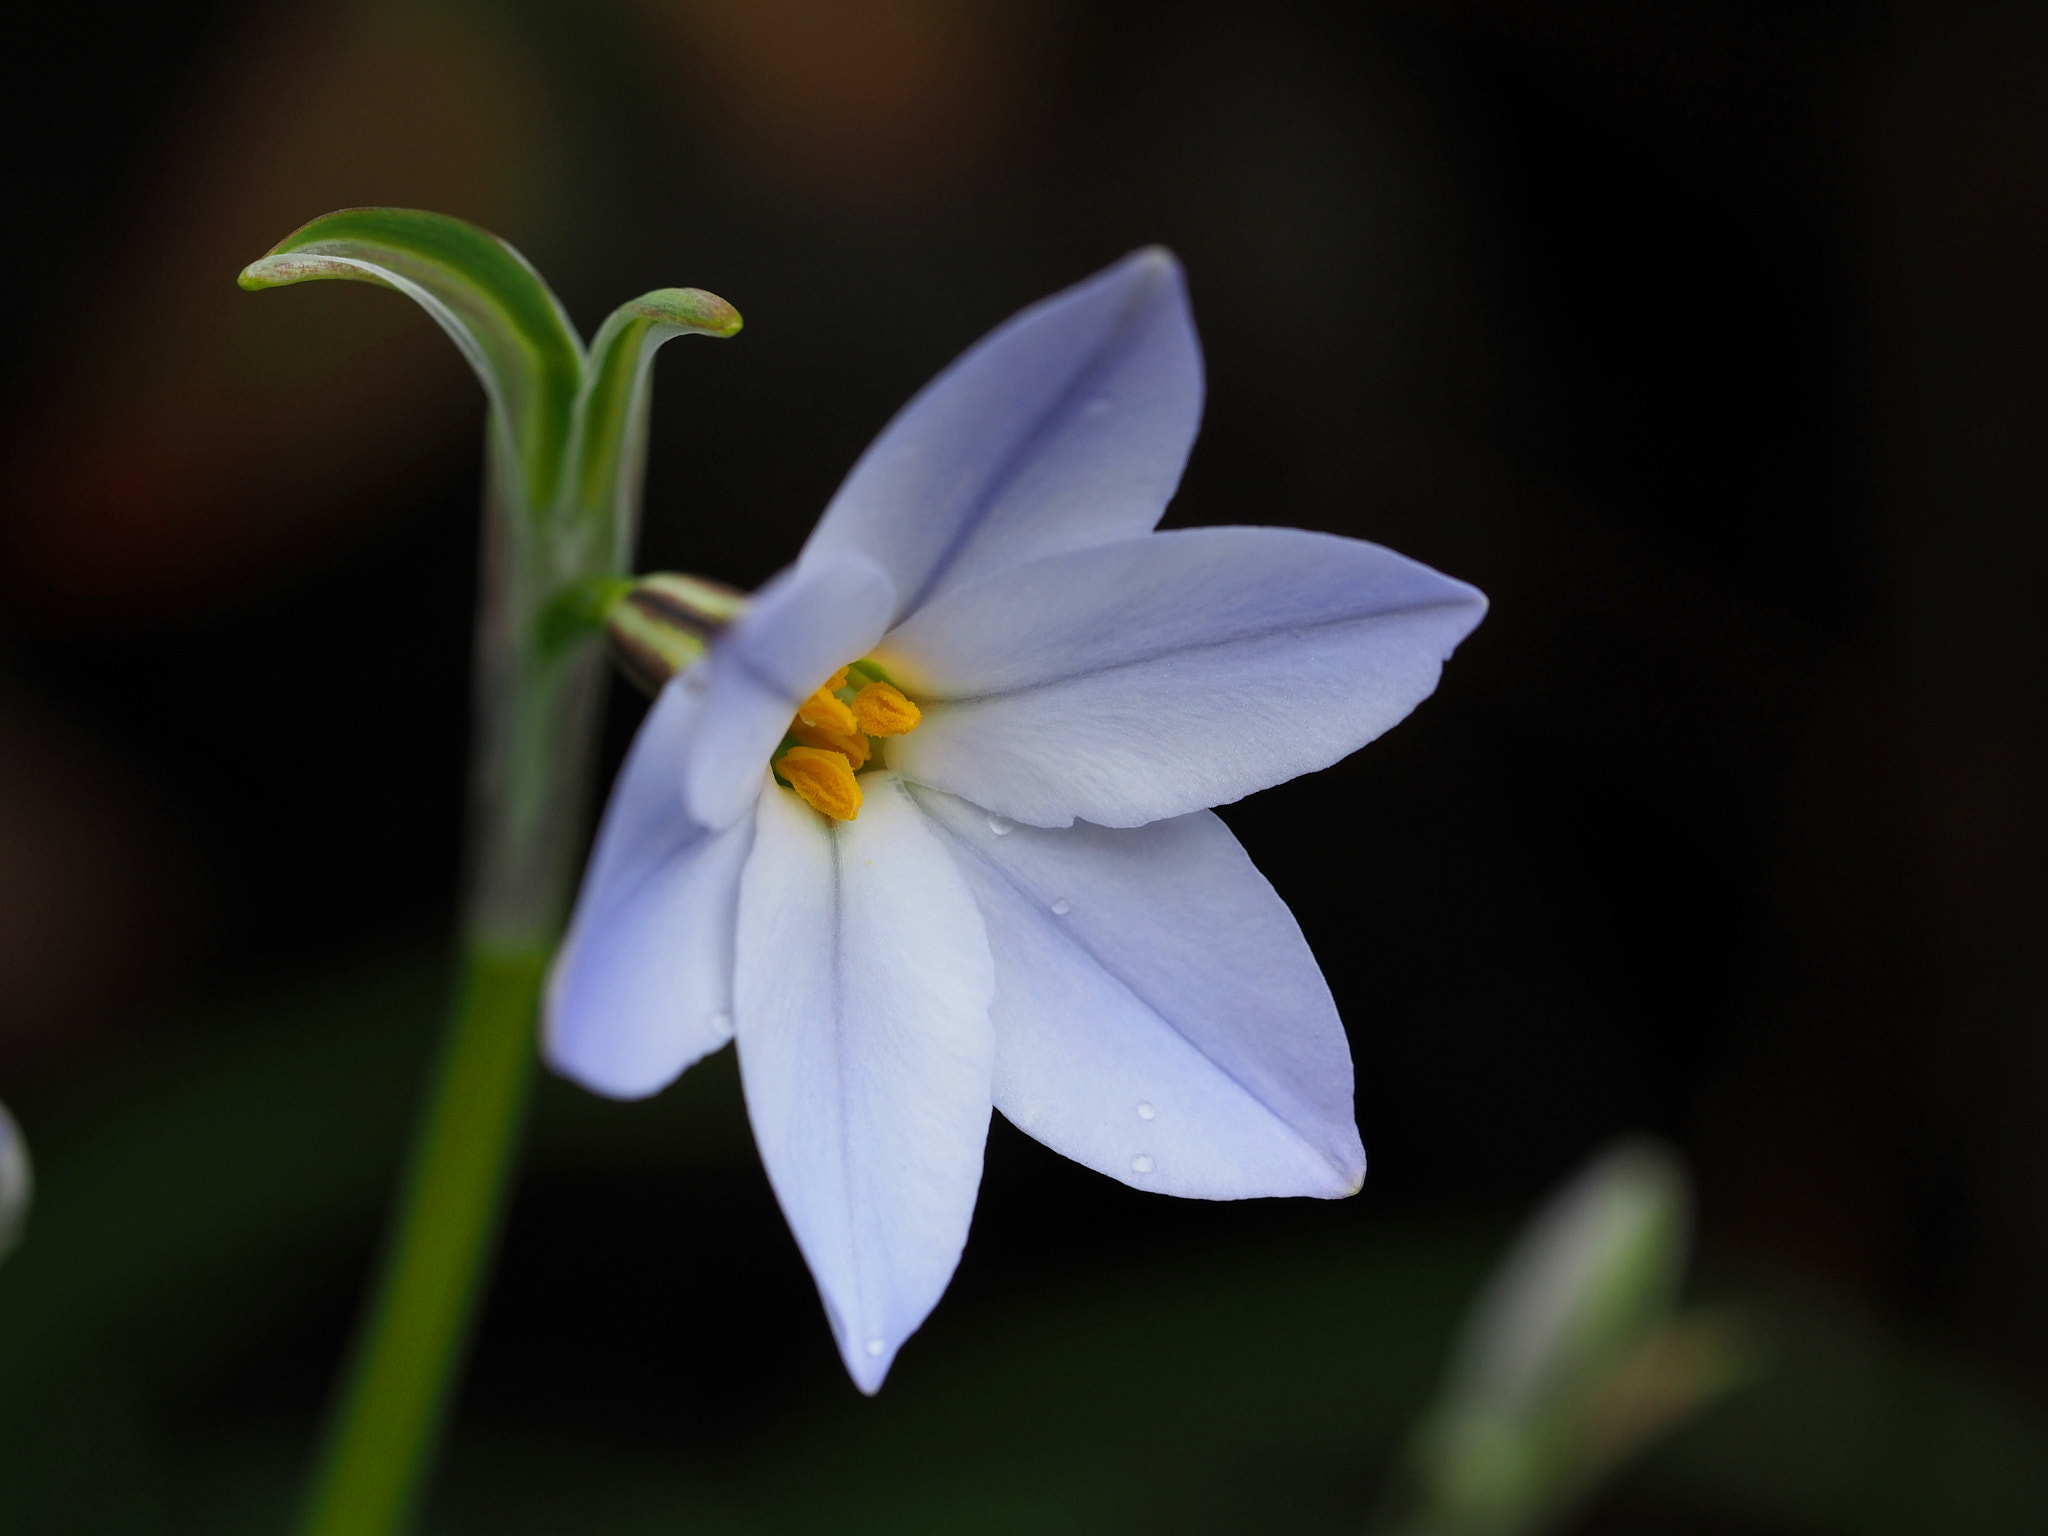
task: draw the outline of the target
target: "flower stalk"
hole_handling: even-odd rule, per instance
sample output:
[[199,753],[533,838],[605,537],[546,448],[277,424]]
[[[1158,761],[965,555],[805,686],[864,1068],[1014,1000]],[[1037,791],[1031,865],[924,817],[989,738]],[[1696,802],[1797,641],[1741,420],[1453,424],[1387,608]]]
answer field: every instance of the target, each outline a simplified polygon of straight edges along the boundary
[[574,889],[603,697],[602,602],[589,594],[618,592],[637,528],[654,350],[674,335],[733,335],[741,319],[725,301],[696,289],[659,289],[614,311],[587,349],[539,274],[509,245],[457,219],[404,209],[350,209],[313,221],[242,273],[248,290],[326,279],[363,281],[405,292],[445,330],[474,368],[489,400],[461,976],[435,1075],[424,1103],[382,1264],[300,1526],[306,1536],[400,1536],[415,1524],[495,1243],[531,1091],[538,995]]
[[512,954],[549,949],[559,936],[573,888],[588,806],[605,677],[603,651],[581,635],[561,636],[547,620],[558,613],[557,596],[572,587],[589,564],[522,513],[509,455],[494,444],[486,465],[479,610],[477,618],[464,930],[469,942]]
[[539,987],[548,958],[546,949],[498,950],[475,943],[464,957],[461,987],[432,1087],[422,1113],[384,1264],[311,1494],[303,1528],[307,1536],[352,1536],[401,1531],[412,1525],[438,1445],[457,1366],[464,1354],[513,1166],[533,1075],[533,1023]]

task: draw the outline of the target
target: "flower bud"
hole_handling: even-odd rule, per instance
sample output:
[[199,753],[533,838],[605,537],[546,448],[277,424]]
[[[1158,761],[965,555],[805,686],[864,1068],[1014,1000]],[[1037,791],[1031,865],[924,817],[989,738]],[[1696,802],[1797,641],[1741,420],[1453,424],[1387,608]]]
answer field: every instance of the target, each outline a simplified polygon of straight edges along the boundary
[[1689,1183],[1676,1157],[1652,1142],[1626,1142],[1610,1149],[1543,1207],[1490,1281],[1468,1323],[1440,1397],[1411,1445],[1414,1511],[1400,1529],[1519,1536],[1552,1527],[1627,1457],[1696,1409],[1739,1384],[1748,1366],[1738,1323],[1703,1309],[1677,1310],[1691,1226]]
[[605,629],[615,662],[626,677],[647,694],[657,694],[668,680],[700,658],[709,639],[744,611],[749,598],[744,593],[716,582],[670,573],[655,573],[640,577],[622,589],[605,610]]

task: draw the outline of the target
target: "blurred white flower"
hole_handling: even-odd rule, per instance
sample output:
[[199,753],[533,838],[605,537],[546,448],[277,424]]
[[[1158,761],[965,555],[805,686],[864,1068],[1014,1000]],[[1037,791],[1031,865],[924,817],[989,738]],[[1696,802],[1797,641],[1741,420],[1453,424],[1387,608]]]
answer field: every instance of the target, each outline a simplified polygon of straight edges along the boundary
[[1392,727],[1435,688],[1442,662],[1485,612],[1475,589],[1370,543],[1286,529],[1215,528],[1155,533],[1200,422],[1202,365],[1178,264],[1150,249],[1018,315],[965,354],[905,408],[855,466],[800,555],[653,707],[617,784],[546,999],[546,1056],[559,1071],[615,1097],[648,1095],[735,1034],[749,1112],[769,1177],[817,1282],[850,1374],[870,1393],[951,1278],[971,1222],[991,1106],[1053,1149],[1135,1187],[1200,1198],[1352,1194],[1364,1178],[1347,1043],[1326,985],[1294,919],[1210,807],[1330,764]]
[[23,1220],[31,1203],[33,1179],[27,1146],[18,1126],[4,1105],[0,1105],[0,1257],[4,1257],[17,1241]]

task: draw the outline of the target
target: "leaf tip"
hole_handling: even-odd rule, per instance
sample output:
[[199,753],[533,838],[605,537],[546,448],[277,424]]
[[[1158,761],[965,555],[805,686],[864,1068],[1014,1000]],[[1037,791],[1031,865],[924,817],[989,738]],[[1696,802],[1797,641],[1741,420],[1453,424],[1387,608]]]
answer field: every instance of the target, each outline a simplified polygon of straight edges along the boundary
[[296,252],[271,254],[247,266],[238,276],[238,286],[248,291],[255,291],[312,280],[329,279],[349,279],[389,286],[375,271],[358,262],[333,257]]
[[264,258],[245,267],[237,276],[237,286],[246,291],[255,292],[279,285],[279,281],[269,270],[275,258]]
[[668,288],[650,292],[628,306],[632,312],[646,319],[686,329],[695,333],[724,338],[736,334],[744,324],[741,315],[729,302],[714,294],[696,288]]

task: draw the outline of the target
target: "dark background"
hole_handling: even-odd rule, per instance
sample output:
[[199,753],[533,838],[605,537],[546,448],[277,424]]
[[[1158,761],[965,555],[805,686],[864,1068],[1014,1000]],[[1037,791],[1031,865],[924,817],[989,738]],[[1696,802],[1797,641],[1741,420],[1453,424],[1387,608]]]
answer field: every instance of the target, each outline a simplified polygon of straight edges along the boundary
[[[959,1279],[873,1405],[852,1393],[747,1140],[728,1057],[639,1108],[546,1090],[435,1516],[448,1530],[1098,1529],[1353,1530],[1465,1296],[1512,1218],[1619,1132],[1669,1137],[1698,1177],[1701,1287],[1763,1319],[1773,1369],[1626,1480],[1586,1529],[1739,1532],[2035,1530],[2048,1521],[2048,941],[2048,518],[2048,7],[1959,4],[1086,4],[1056,0],[625,0],[573,5],[324,1],[56,9],[1,60],[9,236],[0,253],[0,1092],[25,1124],[45,1181],[27,1248],[0,1274],[3,1530],[270,1530],[288,1502],[350,1320],[439,1004],[456,891],[480,396],[438,331],[394,295],[339,284],[244,296],[233,274],[307,217],[353,203],[425,205],[490,226],[535,259],[587,333],[615,302],[664,283],[710,287],[747,316],[740,338],[663,353],[641,563],[756,585],[786,561],[866,440],[928,375],[1010,311],[1154,240],[1183,257],[1209,362],[1210,410],[1170,523],[1270,522],[1371,537],[1480,585],[1494,608],[1416,717],[1354,759],[1225,813],[1305,925],[1350,1024],[1371,1176],[1355,1201],[1214,1207],[1148,1198],[1066,1164],[1001,1124]],[[607,732],[614,764],[641,706],[619,687]]]

